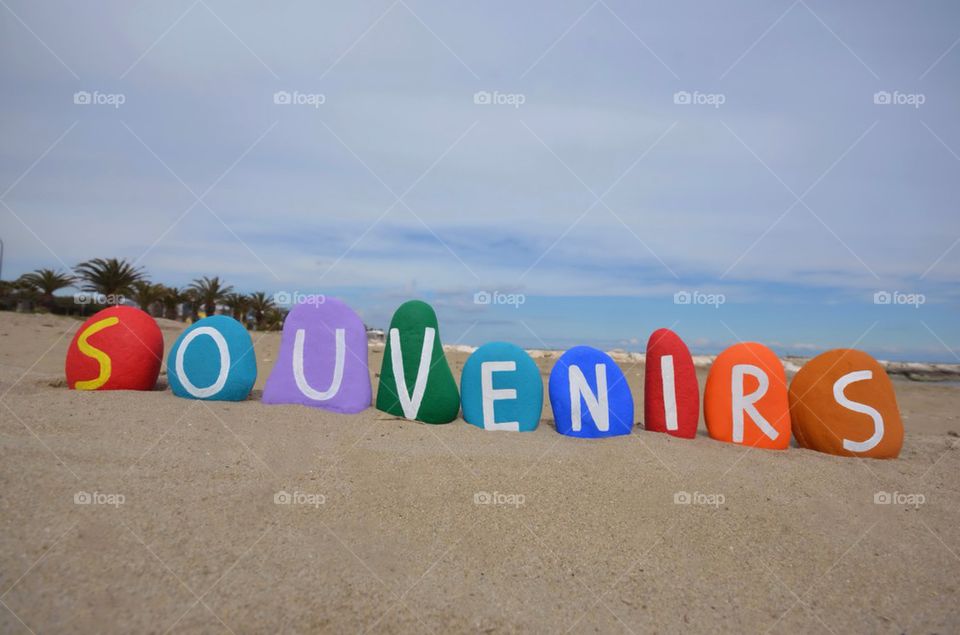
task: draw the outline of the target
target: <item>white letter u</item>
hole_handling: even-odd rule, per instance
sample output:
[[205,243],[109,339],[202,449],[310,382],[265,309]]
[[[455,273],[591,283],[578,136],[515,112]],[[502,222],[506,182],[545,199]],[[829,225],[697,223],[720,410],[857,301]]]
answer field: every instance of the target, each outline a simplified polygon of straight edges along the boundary
[[336,344],[336,356],[334,372],[330,387],[326,391],[320,392],[309,385],[304,374],[304,352],[305,330],[300,328],[296,331],[293,355],[293,366],[294,376],[298,389],[308,398],[319,401],[329,400],[337,394],[342,383],[345,359],[345,329],[337,328],[335,332]]

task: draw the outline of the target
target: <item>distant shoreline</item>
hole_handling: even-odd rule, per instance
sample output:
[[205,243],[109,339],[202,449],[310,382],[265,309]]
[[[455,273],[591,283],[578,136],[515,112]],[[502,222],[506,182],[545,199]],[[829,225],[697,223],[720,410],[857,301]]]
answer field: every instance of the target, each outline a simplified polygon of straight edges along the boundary
[[[902,377],[911,381],[924,382],[960,381],[960,364],[917,362],[902,362],[883,360],[877,360],[889,375]],[[629,352],[615,349],[606,351],[617,363],[634,363],[639,364],[645,362],[645,353]],[[791,356],[783,356],[781,360],[787,373],[791,374],[796,372],[813,357]],[[526,349],[533,359],[559,357],[564,350]],[[709,369],[717,355],[692,355],[695,367]],[[477,347],[465,345],[444,345],[444,351],[451,352],[472,353]],[[373,342],[371,347],[379,350],[383,348],[383,343]]]

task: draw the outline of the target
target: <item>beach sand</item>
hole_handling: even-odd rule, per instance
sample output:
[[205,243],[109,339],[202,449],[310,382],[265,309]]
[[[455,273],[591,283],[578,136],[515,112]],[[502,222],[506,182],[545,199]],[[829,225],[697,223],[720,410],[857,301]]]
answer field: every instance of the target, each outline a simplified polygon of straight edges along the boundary
[[[62,377],[66,348],[79,322],[65,317],[0,313],[0,632],[23,632],[553,632],[957,632],[960,628],[960,437],[960,387],[894,378],[907,433],[900,459],[883,461],[838,458],[792,447],[786,452],[752,450],[712,441],[704,431],[692,441],[636,429],[629,437],[585,441],[555,434],[548,404],[538,431],[522,434],[483,431],[459,420],[441,427],[402,421],[371,409],[359,415],[340,415],[306,407],[192,401],[175,398],[169,391],[94,393],[69,391]],[[279,335],[254,333],[260,370],[256,400],[278,352]],[[635,395],[637,421],[642,418],[642,366],[623,366]],[[922,495],[896,504],[874,504],[876,492]],[[168,351],[183,325],[162,321]],[[96,493],[104,504],[75,505],[77,492]],[[274,504],[280,490],[292,494],[300,503]],[[467,354],[449,354],[457,378]],[[696,504],[674,504],[677,492],[689,492]],[[370,351],[371,372],[379,371],[382,352]],[[487,492],[497,504],[474,503]],[[545,378],[553,359],[540,359]]]

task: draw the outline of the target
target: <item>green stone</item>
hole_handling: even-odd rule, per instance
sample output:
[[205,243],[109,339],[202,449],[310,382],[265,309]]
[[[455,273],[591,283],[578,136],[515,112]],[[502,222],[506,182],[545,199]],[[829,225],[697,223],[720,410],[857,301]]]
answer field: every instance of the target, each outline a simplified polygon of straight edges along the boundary
[[387,334],[376,404],[377,409],[399,417],[435,424],[447,423],[457,418],[460,406],[460,396],[455,380],[442,349],[437,318],[433,308],[425,302],[414,300],[402,304],[394,314]]

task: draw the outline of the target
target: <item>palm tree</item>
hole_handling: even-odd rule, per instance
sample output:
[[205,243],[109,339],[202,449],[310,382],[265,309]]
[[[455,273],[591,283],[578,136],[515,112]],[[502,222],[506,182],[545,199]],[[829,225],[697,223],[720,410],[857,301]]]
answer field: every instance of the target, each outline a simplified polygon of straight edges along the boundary
[[189,318],[191,322],[195,322],[199,319],[199,312],[198,308],[199,304],[198,295],[195,290],[188,286],[183,289],[183,291],[185,302],[189,304]]
[[141,309],[154,316],[154,314],[150,309],[163,298],[165,290],[162,284],[155,284],[145,280],[139,280],[132,285],[132,298]]
[[107,304],[121,304],[123,296],[131,294],[134,283],[146,279],[146,275],[141,268],[122,259],[111,258],[107,259],[96,258],[79,264],[74,269],[78,278],[83,281],[82,290],[99,293],[105,296]]
[[14,282],[8,281],[0,280],[0,307],[6,308],[10,302],[14,301],[15,287]]
[[265,292],[259,291],[249,295],[250,308],[253,312],[256,325],[258,329],[263,328],[265,315],[275,307],[272,297],[267,296]]
[[203,305],[206,315],[210,316],[214,314],[218,303],[222,303],[233,290],[232,286],[223,284],[218,276],[211,278],[205,276],[194,280],[189,287],[195,294],[197,302]]
[[244,294],[236,293],[230,293],[225,298],[224,303],[230,311],[232,316],[239,321],[246,324],[246,317],[250,307],[250,298]]
[[276,307],[272,307],[265,313],[263,321],[264,323],[263,330],[270,331],[281,330],[286,314],[284,310]]
[[178,307],[189,300],[189,296],[185,291],[175,287],[170,287],[164,286],[162,296],[160,299],[164,307],[164,316],[166,319],[177,320]]
[[21,277],[11,283],[11,288],[16,299],[16,311],[20,313],[29,313],[33,311],[35,302],[39,294],[35,288]]
[[72,286],[76,280],[74,276],[50,269],[37,269],[32,272],[24,274],[18,280],[23,286],[39,294],[41,304],[49,309],[54,307],[54,293],[60,289]]

